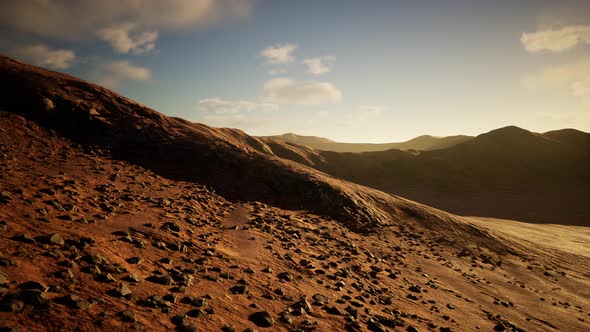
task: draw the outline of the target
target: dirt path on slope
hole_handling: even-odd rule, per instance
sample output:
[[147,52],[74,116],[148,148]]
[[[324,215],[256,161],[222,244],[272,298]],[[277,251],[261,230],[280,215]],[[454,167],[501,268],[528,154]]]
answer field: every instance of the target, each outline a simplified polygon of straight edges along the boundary
[[250,210],[241,204],[235,204],[232,211],[225,217],[222,223],[223,228],[222,233],[224,238],[223,243],[225,244],[222,250],[226,252],[227,255],[244,260],[254,261],[258,256],[260,249],[260,244],[253,237],[253,233],[243,228],[249,222]]

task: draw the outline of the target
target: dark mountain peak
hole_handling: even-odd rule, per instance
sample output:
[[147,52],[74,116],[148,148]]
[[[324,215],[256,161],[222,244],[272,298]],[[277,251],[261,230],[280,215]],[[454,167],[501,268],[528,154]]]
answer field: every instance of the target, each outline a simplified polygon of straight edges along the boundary
[[498,137],[503,136],[509,136],[513,137],[518,136],[525,136],[534,135],[532,132],[514,125],[509,125],[511,126],[507,126],[492,130],[489,132],[481,135],[487,135],[491,136],[493,135]]
[[472,140],[467,142],[466,146],[478,146],[482,148],[489,147],[501,147],[507,150],[513,149],[517,147],[524,148],[533,148],[538,145],[551,143],[552,140],[547,138],[540,134],[534,133],[525,129],[515,126],[506,126],[477,136]]

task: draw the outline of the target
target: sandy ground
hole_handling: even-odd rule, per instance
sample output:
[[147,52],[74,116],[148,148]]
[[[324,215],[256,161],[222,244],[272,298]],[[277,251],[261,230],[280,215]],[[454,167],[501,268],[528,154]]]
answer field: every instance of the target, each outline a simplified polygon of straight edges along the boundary
[[469,220],[475,224],[485,228],[496,234],[505,236],[536,247],[543,248],[547,250],[558,250],[590,258],[590,227],[570,226],[550,224],[540,225],[508,220],[491,218],[469,217]]

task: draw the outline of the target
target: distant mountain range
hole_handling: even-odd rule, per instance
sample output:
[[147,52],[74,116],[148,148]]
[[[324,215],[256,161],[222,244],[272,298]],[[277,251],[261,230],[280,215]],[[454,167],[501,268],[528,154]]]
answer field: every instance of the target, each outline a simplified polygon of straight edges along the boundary
[[590,134],[572,129],[557,130],[544,133],[534,133],[518,127],[510,126],[489,132],[447,147],[428,151],[407,151],[396,149],[359,153],[324,151],[273,138],[262,139],[277,155],[318,169],[331,175],[425,203],[458,214],[487,216],[541,223],[573,224],[590,226],[590,138]]
[[427,135],[423,135],[404,142],[380,143],[348,143],[336,142],[323,137],[311,136],[304,136],[291,133],[280,135],[260,137],[265,140],[274,140],[293,143],[303,145],[320,150],[339,152],[366,152],[383,151],[392,149],[407,150],[429,150],[444,149],[469,140],[473,138],[472,136],[461,135],[442,137],[438,137]]

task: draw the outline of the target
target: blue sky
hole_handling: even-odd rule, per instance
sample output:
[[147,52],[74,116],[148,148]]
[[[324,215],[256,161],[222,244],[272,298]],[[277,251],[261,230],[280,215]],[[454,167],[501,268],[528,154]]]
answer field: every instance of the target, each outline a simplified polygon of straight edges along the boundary
[[292,132],[352,142],[381,142],[405,140],[419,135],[478,134],[498,127],[514,124],[537,132],[567,127],[590,131],[590,19],[589,1],[377,1],[185,0],[145,0],[138,5],[134,0],[79,1],[52,0],[48,1],[4,1],[0,6],[0,52],[52,69],[66,72],[106,86],[166,114],[216,126],[237,127],[257,136]]

